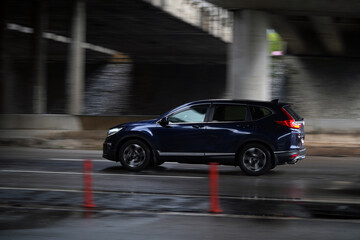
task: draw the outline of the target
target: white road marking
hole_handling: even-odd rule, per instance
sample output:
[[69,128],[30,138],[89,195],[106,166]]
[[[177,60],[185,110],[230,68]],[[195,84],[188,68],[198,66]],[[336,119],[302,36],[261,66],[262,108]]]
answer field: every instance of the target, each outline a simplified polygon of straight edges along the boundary
[[[179,176],[159,175],[153,175],[133,174],[124,174],[96,173],[92,173],[93,176],[111,176],[132,177],[137,177],[158,178],[165,178],[186,179],[204,179],[208,177],[187,176]],[[55,174],[74,175],[81,175],[84,173],[82,172],[65,172],[49,171],[45,171],[25,170],[20,170],[2,169],[4,170],[0,170],[0,172],[9,173],[20,173],[41,174]]]
[[79,159],[63,158],[50,158],[48,159],[36,159],[39,160],[44,160],[59,161],[66,161],[81,162],[87,159],[92,161],[93,162],[108,162],[108,160],[104,159],[93,159],[89,158]]
[[[35,160],[44,161],[61,161],[78,162],[83,162],[85,160],[91,160],[93,162],[100,162],[107,163],[112,162],[112,161],[105,159],[101,159],[83,158],[48,158],[46,159],[37,159]],[[173,164],[178,164],[180,163],[174,162],[165,162],[164,165]],[[35,159],[22,159],[25,160],[33,161]]]
[[31,191],[39,191],[56,192],[71,192],[78,193],[83,192],[83,190],[65,189],[61,189],[43,188],[37,188],[15,187],[0,187],[0,190],[17,190],[22,191],[20,190]]
[[347,186],[352,184],[352,182],[348,181],[332,181],[331,184],[333,184],[329,187],[328,187],[324,189],[331,190],[340,190]]

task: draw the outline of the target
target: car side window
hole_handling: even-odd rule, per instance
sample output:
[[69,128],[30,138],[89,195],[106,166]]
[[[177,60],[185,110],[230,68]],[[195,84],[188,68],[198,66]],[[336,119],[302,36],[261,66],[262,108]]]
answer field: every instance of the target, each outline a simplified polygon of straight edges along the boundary
[[268,108],[256,106],[249,106],[252,117],[253,120],[257,120],[263,118],[272,114],[271,110],[268,109]]
[[205,120],[206,113],[208,108],[208,105],[197,105],[199,106],[194,106],[173,114],[168,117],[169,123],[195,123],[204,122]]
[[212,121],[217,121],[221,122],[226,121],[245,121],[246,119],[246,115],[247,109],[246,111],[246,106],[242,105],[215,105],[214,109],[214,113]]

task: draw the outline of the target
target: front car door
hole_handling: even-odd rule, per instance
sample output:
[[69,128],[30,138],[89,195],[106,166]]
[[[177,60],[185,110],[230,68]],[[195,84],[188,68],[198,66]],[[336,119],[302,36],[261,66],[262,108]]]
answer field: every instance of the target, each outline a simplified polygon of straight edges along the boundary
[[158,151],[159,157],[164,157],[168,161],[172,159],[181,162],[203,162],[204,158],[204,153],[206,146],[206,140],[204,136],[204,125],[207,119],[207,113],[208,113],[210,104],[202,104],[198,105],[185,107],[167,116],[168,122],[167,126],[159,126],[154,134],[157,134],[158,144]]

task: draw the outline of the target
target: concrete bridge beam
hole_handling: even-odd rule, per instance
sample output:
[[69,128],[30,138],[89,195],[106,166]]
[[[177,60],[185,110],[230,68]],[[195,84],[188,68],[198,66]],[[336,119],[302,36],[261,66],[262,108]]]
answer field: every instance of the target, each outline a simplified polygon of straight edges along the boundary
[[269,67],[268,44],[267,38],[268,16],[265,12],[250,10],[234,11],[234,18],[233,41],[229,48],[228,61],[229,65],[228,69],[227,86],[227,97],[235,99],[269,100],[270,96],[270,78]]

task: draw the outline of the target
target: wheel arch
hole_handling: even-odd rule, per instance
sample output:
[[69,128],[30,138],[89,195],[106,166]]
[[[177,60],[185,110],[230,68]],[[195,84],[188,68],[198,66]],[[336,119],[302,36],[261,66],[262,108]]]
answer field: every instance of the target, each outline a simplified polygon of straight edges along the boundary
[[257,144],[261,145],[266,148],[269,152],[271,157],[271,163],[272,167],[275,166],[276,162],[276,158],[274,153],[275,149],[273,145],[265,141],[257,139],[252,139],[245,142],[241,143],[238,147],[236,151],[235,158],[235,166],[240,166],[239,161],[238,159],[241,152],[244,148],[246,146],[250,144]]
[[155,155],[153,149],[154,151],[154,147],[144,134],[139,133],[135,133],[135,134],[126,135],[120,139],[119,140],[116,145],[116,160],[119,161],[119,152],[121,148],[122,145],[126,142],[132,140],[139,140],[145,143],[149,149],[151,153],[151,160],[154,160],[156,156]]

